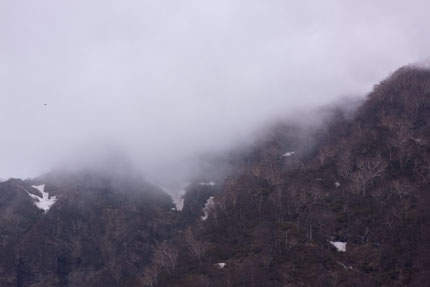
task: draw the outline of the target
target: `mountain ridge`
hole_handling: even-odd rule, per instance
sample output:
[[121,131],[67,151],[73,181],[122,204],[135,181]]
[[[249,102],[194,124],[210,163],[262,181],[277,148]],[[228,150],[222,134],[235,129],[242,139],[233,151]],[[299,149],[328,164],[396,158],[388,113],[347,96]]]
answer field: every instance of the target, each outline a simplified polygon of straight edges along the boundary
[[[171,198],[159,188],[128,172],[104,175],[97,172],[51,173],[32,180],[11,179],[0,184],[0,232],[2,243],[0,253],[0,286],[274,286],[426,286],[430,275],[430,213],[427,209],[430,203],[430,70],[413,66],[405,66],[374,87],[362,104],[351,114],[335,109],[323,127],[305,130],[301,127],[282,123],[276,126],[258,143],[243,154],[232,156],[237,166],[224,181],[211,184],[192,183],[187,187],[182,211],[175,210]],[[25,191],[38,184],[46,184],[45,192],[59,199],[46,214],[39,210]]]

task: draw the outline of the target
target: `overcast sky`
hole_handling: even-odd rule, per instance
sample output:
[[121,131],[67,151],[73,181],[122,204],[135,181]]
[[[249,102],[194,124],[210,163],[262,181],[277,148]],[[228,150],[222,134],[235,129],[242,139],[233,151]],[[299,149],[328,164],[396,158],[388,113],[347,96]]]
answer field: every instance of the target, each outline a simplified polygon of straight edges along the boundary
[[222,150],[250,138],[250,134],[280,116],[286,116],[330,102],[344,96],[364,96],[379,81],[399,66],[428,59],[430,48],[429,1],[362,0],[358,1],[216,0],[149,1],[141,0],[0,0],[0,177],[19,176],[34,176],[49,169],[61,159],[82,149],[99,150],[106,145],[123,148],[150,174],[152,169],[159,169],[202,153]]

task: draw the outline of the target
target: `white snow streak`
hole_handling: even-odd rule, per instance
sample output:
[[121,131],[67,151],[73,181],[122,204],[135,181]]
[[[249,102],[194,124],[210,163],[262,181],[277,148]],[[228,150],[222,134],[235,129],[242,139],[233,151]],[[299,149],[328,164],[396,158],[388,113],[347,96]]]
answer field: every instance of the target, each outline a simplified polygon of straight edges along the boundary
[[203,209],[204,216],[201,217],[202,220],[206,220],[208,218],[210,211],[213,207],[214,205],[213,196],[212,196],[208,198],[204,208]]
[[28,195],[34,200],[34,204],[40,209],[44,210],[44,213],[47,213],[49,210],[55,203],[57,201],[56,196],[52,196],[50,197],[48,193],[44,191],[45,187],[45,184],[44,184],[37,186],[31,186],[36,189],[40,192],[42,193],[42,198],[37,195],[30,193],[27,190]]
[[291,152],[287,152],[281,156],[288,157],[293,155],[296,153],[293,151],[289,151]]
[[337,242],[332,241],[328,241],[337,249],[338,252],[346,252],[346,246],[347,242],[341,242],[337,241]]
[[175,204],[177,212],[178,211],[182,211],[184,204],[184,197],[183,193],[182,195],[177,194],[174,196],[172,196],[173,202]]
[[218,263],[214,265],[219,269],[223,269],[225,267],[226,263]]
[[186,190],[185,190],[188,185],[188,184],[189,183],[181,185],[179,188],[171,189],[173,188],[162,187],[163,190],[171,196],[172,200],[175,205],[177,211],[181,211],[183,209],[184,201],[184,197]]

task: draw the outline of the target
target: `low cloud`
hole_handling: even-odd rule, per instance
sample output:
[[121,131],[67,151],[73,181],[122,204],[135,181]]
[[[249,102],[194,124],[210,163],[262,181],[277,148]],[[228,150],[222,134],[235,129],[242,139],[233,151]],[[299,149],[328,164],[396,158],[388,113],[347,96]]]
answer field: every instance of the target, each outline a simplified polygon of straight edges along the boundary
[[[0,153],[0,177],[18,176],[25,177],[38,175],[82,150],[97,151],[111,145],[122,150],[150,177],[160,177],[160,173],[169,171],[166,177],[178,177],[188,169],[192,170],[198,155],[219,152],[251,141],[254,133],[277,119],[299,117],[306,112],[345,96],[362,97],[379,81],[400,66],[427,59],[430,48],[428,13],[430,6],[427,1],[326,1],[320,4],[313,1],[196,1],[103,1],[7,0],[0,3],[0,125],[1,132]],[[82,160],[94,160],[87,151]]]

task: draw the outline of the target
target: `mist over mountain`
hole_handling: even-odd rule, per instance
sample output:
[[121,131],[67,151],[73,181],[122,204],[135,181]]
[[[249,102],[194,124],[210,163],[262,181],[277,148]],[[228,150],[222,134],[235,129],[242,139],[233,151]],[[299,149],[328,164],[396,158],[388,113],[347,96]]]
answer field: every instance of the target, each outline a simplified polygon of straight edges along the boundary
[[430,76],[429,1],[420,0],[309,1],[213,0],[156,1],[0,0],[0,287],[235,287],[374,286],[415,287],[428,286],[430,281]]
[[161,178],[160,172],[169,168],[171,174],[187,169],[199,169],[198,158],[203,154],[219,153],[253,141],[254,134],[281,118],[303,118],[312,121],[312,111],[345,96],[363,98],[377,82],[404,64],[423,60],[428,57],[429,45],[427,15],[428,1],[378,1],[329,1],[324,3],[272,1],[183,1],[179,4],[168,1],[79,1],[62,2],[44,0],[36,2],[4,1],[0,2],[0,35],[2,42],[0,53],[0,128],[2,132],[0,177],[33,177],[50,170],[57,165],[69,162],[70,157],[91,161],[90,153],[111,146],[120,149],[148,176]]
[[194,180],[175,189],[157,186],[148,181],[122,154],[111,149],[106,151],[111,157],[104,157],[90,165],[58,169],[32,179],[11,179],[0,183],[0,286],[173,286],[177,287],[266,286],[426,286],[430,277],[429,185],[430,181],[430,71],[427,67],[409,65],[401,68],[375,86],[365,100],[354,107],[344,102],[320,111],[323,122],[317,125],[292,122],[279,122],[258,135],[254,144],[205,160],[206,167],[196,172]]

